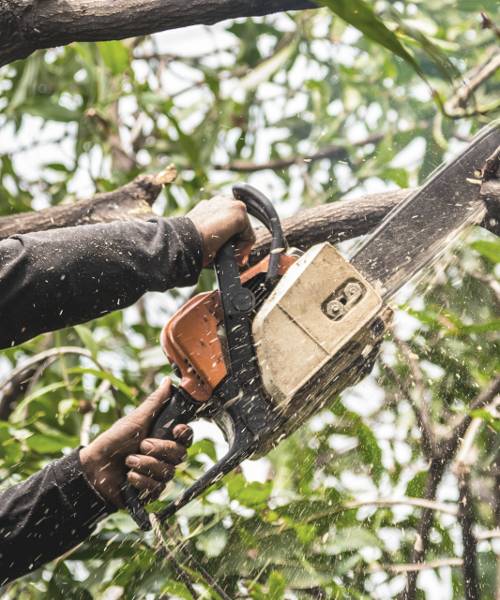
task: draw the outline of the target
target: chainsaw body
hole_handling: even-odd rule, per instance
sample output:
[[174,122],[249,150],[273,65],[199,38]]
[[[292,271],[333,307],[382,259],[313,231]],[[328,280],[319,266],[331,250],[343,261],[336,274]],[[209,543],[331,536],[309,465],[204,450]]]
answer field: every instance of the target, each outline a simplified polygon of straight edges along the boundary
[[[170,439],[173,426],[201,417],[213,420],[221,427],[229,444],[229,452],[177,499],[159,514],[159,518],[167,518],[248,457],[265,454],[349,385],[353,384],[370,371],[392,314],[370,283],[328,242],[316,245],[303,254],[293,250],[286,251],[279,220],[270,202],[250,186],[239,186],[234,191],[236,197],[246,203],[249,213],[258,218],[270,229],[273,238],[270,255],[240,275],[235,259],[232,244],[226,244],[216,256],[215,267],[219,289],[192,297],[167,323],[161,334],[161,345],[180,378],[180,384],[153,426],[150,436]],[[149,519],[132,488],[127,488],[125,498],[132,515],[144,530],[149,528]]]
[[[371,370],[381,342],[391,319],[392,313],[372,286],[331,244],[326,242],[312,247],[289,268],[254,318],[252,329],[255,348],[263,385],[281,418],[280,437],[288,436],[346,387],[355,383]],[[259,448],[259,454],[268,452],[276,443],[276,439],[264,439]]]
[[[326,242],[312,247],[300,257],[296,254],[283,254],[280,259],[280,280],[255,309],[252,321],[252,337],[263,389],[281,423],[275,435],[262,436],[256,454],[263,455],[275,446],[278,439],[288,436],[330,400],[370,371],[392,314],[375,290],[332,245]],[[227,375],[228,352],[219,290],[196,295],[185,304],[164,327],[161,336],[161,345],[170,363],[175,366],[181,380],[179,386],[200,403],[199,414],[210,415],[217,420],[217,409],[210,402]],[[240,275],[241,284],[253,290],[257,289],[269,263],[267,257]]]

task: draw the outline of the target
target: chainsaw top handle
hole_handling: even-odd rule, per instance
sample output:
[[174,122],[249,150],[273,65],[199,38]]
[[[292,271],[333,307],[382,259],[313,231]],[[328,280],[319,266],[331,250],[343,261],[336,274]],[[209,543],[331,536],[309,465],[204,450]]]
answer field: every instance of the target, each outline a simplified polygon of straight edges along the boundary
[[268,269],[266,276],[266,281],[273,283],[277,280],[280,258],[286,249],[286,242],[279,217],[276,210],[270,200],[261,192],[249,184],[242,183],[234,185],[232,189],[235,199],[242,201],[246,206],[248,213],[259,220],[269,231],[272,237],[269,253],[270,257]]

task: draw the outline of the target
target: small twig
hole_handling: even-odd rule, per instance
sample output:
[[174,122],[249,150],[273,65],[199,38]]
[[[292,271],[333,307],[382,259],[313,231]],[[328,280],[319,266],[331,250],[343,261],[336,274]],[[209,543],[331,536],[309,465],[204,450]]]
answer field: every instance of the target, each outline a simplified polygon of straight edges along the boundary
[[459,520],[462,530],[463,556],[463,572],[465,596],[465,600],[479,600],[480,596],[479,584],[477,568],[477,542],[473,533],[474,521],[475,521],[474,514],[472,496],[470,492],[469,481],[470,476],[468,467],[462,469],[458,479],[459,489]]
[[7,386],[9,385],[12,380],[18,377],[27,370],[34,366],[54,357],[67,354],[75,354],[83,356],[92,360],[92,356],[89,350],[76,346],[63,346],[46,350],[31,357],[13,370],[9,375],[7,379],[0,384],[0,392]]
[[[76,346],[62,346],[49,349],[41,352],[31,357],[19,366],[12,370],[8,377],[0,384],[0,407],[2,407],[4,395],[10,396],[12,383],[23,379],[26,373],[28,378],[34,373],[39,376],[61,356],[70,355],[77,355],[82,356],[90,360],[97,366],[100,371],[105,371],[102,365],[94,358],[89,350]],[[9,403],[8,411],[2,413],[4,420],[8,419],[14,408],[13,403]],[[115,389],[110,386],[111,390]]]
[[452,118],[459,118],[468,117],[489,112],[494,107],[477,106],[473,109],[467,110],[466,108],[469,101],[476,90],[486,81],[493,76],[500,67],[500,51],[495,48],[488,56],[486,60],[482,64],[477,66],[464,76],[463,82],[452,97],[446,102],[443,109],[446,116]]
[[[349,146],[334,144],[309,155],[303,155],[282,159],[276,159],[261,163],[256,163],[249,161],[239,160],[224,164],[217,164],[213,166],[217,170],[227,170],[242,173],[249,173],[267,169],[276,170],[285,169],[296,164],[308,164],[312,162],[324,159],[344,159],[348,158]],[[370,136],[360,141],[351,144],[352,147],[362,147],[369,144],[375,144],[381,141],[385,137],[381,132]]]
[[394,341],[408,364],[415,384],[414,388],[417,401],[413,400],[412,390],[409,387],[406,382],[398,378],[399,385],[404,389],[415,413],[420,431],[422,436],[422,446],[425,456],[430,459],[435,453],[436,444],[434,432],[432,426],[427,403],[425,397],[425,387],[423,374],[416,356],[405,342],[394,337]]
[[96,408],[99,401],[102,397],[111,387],[111,383],[107,380],[103,380],[97,389],[92,401],[89,405],[88,409],[84,412],[80,429],[80,445],[85,446],[90,443],[90,429],[91,429]]
[[[169,546],[169,539],[165,534],[164,527],[161,521],[154,514],[150,514],[150,521],[154,532],[161,548],[170,561],[172,562],[179,577],[186,585],[195,598],[199,596],[192,586],[192,582],[187,573],[187,568],[185,564],[178,560]],[[223,589],[198,562],[194,569],[207,584],[224,600],[233,600]],[[180,546],[176,548],[176,553],[183,553],[183,548]]]
[[194,598],[198,597],[198,593],[194,587],[192,582],[183,565],[176,557],[169,547],[168,540],[165,535],[160,521],[156,517],[155,515],[150,515],[150,519],[153,531],[157,539],[160,551],[166,556],[174,568],[175,571],[178,578],[188,589]]
[[483,419],[475,418],[471,422],[464,436],[459,450],[456,456],[454,471],[458,479],[459,495],[459,505],[458,518],[462,532],[463,554],[463,572],[465,596],[466,600],[479,600],[480,594],[477,566],[477,540],[473,532],[475,520],[472,495],[470,489],[470,467],[475,462],[474,451],[474,441],[483,423]]
[[[434,457],[431,461],[424,496],[428,500],[435,500],[437,489],[442,479],[446,468],[457,452],[459,445],[473,418],[468,413],[453,430],[450,436],[436,448]],[[416,566],[423,563],[426,553],[429,536],[433,521],[433,511],[425,508],[421,517],[411,558],[411,562]],[[470,411],[487,406],[496,396],[500,390],[500,375],[479,394],[470,407]],[[413,600],[416,596],[416,570],[408,570],[408,575],[406,588],[400,595],[401,600]]]
[[500,392],[500,374],[492,381],[488,387],[483,390],[469,408],[469,413],[462,420],[459,424],[455,426],[451,435],[441,446],[441,455],[444,460],[450,460],[456,451],[460,442],[464,436],[473,418],[470,414],[473,411],[482,408],[491,403]]
[[477,532],[475,535],[476,540],[479,541],[485,541],[493,539],[500,539],[500,528],[495,528],[497,529],[489,530],[490,531]]
[[449,503],[439,502],[422,498],[403,497],[401,498],[385,498],[369,500],[352,501],[345,503],[343,508],[348,509],[352,509],[367,506],[410,506],[429,509],[430,510],[437,511],[454,516],[457,516],[458,512],[456,507]]
[[447,558],[443,559],[438,559],[423,563],[423,562],[416,564],[411,563],[405,564],[383,564],[370,566],[368,570],[372,573],[383,571],[388,571],[394,573],[416,573],[424,570],[435,569],[445,567],[457,567],[462,566],[463,562],[462,558]]
[[483,181],[487,181],[492,179],[496,179],[498,176],[500,168],[500,146],[498,146],[486,160],[481,171],[481,177]]
[[488,29],[492,30],[496,37],[500,38],[500,29],[490,18],[485,12],[481,12],[480,14],[481,18],[481,28],[484,29]]

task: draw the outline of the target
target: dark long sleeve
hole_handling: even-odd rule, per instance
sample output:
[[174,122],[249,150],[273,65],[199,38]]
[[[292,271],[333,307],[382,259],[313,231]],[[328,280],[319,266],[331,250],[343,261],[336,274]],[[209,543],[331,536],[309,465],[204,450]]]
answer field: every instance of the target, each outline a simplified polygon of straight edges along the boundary
[[83,473],[79,458],[79,451],[76,450],[69,455],[52,463],[25,481],[8,489],[0,494],[0,586],[34,570],[40,566],[69,550],[88,537],[99,520],[116,510],[104,501],[94,490]]
[[202,245],[198,231],[188,218],[154,218],[148,221],[129,221],[73,227],[13,236],[0,242],[0,349],[18,344],[41,333],[84,322],[133,303],[147,291],[163,291],[169,288],[191,285],[197,281],[202,264]]

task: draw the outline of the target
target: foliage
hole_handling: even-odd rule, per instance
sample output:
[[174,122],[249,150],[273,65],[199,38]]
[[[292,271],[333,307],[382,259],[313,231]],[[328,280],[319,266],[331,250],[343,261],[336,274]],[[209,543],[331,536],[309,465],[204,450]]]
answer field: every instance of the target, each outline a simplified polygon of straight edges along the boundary
[[[0,70],[0,124],[4,133],[0,161],[0,215],[10,215],[116,187],[144,171],[156,172],[173,161],[181,175],[160,197],[154,209],[166,215],[181,214],[197,201],[243,178],[269,192],[284,216],[303,206],[335,201],[344,195],[416,185],[468,138],[490,117],[449,118],[442,106],[454,95],[465,73],[483,63],[495,47],[495,32],[480,28],[479,5],[494,19],[496,2],[376,2],[373,13],[366,2],[325,2],[351,26],[325,9],[228,22],[208,32],[202,28],[137,39],[94,44],[79,43],[40,53]],[[372,376],[346,393],[258,464],[260,480],[250,480],[248,467],[229,476],[201,500],[187,507],[166,533],[181,569],[204,598],[221,598],[205,571],[232,597],[267,598],[391,598],[401,590],[406,579],[386,566],[410,561],[422,508],[403,506],[350,506],[350,502],[378,498],[423,497],[428,465],[412,405],[425,401],[436,436],[446,436],[498,370],[499,240],[477,229],[459,249],[418,287],[402,296],[393,338],[387,340]],[[89,435],[94,436],[140,400],[169,370],[157,344],[160,327],[191,290],[148,295],[133,307],[78,327],[46,335],[4,353],[0,371],[6,378],[11,368],[50,346],[80,346],[89,350],[90,358],[67,353],[37,375],[7,422],[0,423],[0,473],[8,484],[23,479]],[[153,535],[138,533],[128,515],[120,513],[109,517],[89,540],[66,557],[12,585],[5,593],[10,598],[191,598],[190,587],[158,550]],[[484,409],[473,414],[482,420],[472,477],[478,531],[494,529],[494,473],[498,471],[498,414]],[[457,518],[437,512],[427,552],[429,560],[462,555]],[[221,450],[202,425],[196,442],[169,495],[196,477]],[[422,572],[419,590],[451,589],[454,599],[464,595],[460,570],[439,569]],[[496,558],[491,541],[479,547],[484,598],[493,598]],[[498,74],[485,80],[468,103],[474,110],[498,100]],[[457,484],[451,468],[439,491],[439,499],[456,506]],[[340,159],[306,160],[310,155],[333,144],[346,148]],[[257,169],[263,162],[306,156],[279,170]],[[444,102],[436,105],[414,67]],[[253,163],[251,174],[237,172],[240,162]],[[211,276],[203,275],[199,290],[212,286]],[[418,373],[411,372],[405,348],[410,351]],[[361,8],[367,19],[359,23]]]

